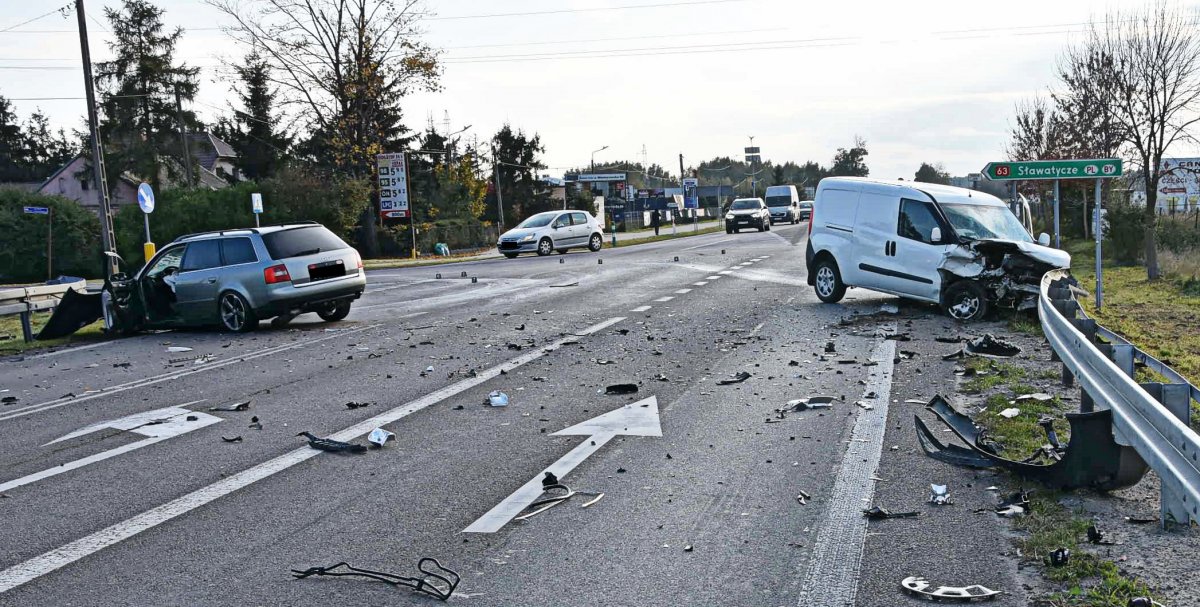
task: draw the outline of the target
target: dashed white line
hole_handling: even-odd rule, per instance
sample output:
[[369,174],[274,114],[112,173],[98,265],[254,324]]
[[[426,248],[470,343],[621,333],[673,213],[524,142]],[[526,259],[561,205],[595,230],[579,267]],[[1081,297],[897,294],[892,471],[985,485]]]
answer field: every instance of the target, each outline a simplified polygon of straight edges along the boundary
[[675,298],[672,296],[666,296],[655,299],[654,302],[663,303],[673,300]]
[[728,275],[733,273],[733,270],[724,270],[717,273],[720,275]]
[[[319,455],[321,451],[308,447],[302,447],[228,477],[169,502],[4,570],[0,572],[0,594],[20,586],[205,505],[258,481],[283,471]],[[621,321],[625,317],[613,317],[551,344],[482,371],[476,376],[459,381],[416,400],[381,413],[330,436],[334,440],[349,441],[368,433],[371,429],[392,423],[463,392],[511,370],[536,360],[548,353],[558,349],[577,336],[591,335]]]
[[676,291],[675,290],[675,294],[681,295],[689,293],[693,290],[691,289],[683,288],[685,289],[680,289]]
[[698,287],[707,285],[708,283],[704,281],[699,281],[701,282],[697,282],[693,283],[693,285]]
[[706,280],[715,280],[720,278],[722,277],[715,275],[710,276],[706,277]]
[[652,306],[648,305],[644,305],[630,310],[630,312],[644,312],[652,308]]

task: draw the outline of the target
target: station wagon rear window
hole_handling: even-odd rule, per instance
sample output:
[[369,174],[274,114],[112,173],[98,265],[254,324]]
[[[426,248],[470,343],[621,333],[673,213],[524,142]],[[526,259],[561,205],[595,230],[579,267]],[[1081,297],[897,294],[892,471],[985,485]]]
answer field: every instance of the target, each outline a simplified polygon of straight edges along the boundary
[[308,227],[287,229],[263,235],[263,241],[272,259],[279,260],[348,248],[347,244],[323,226]]

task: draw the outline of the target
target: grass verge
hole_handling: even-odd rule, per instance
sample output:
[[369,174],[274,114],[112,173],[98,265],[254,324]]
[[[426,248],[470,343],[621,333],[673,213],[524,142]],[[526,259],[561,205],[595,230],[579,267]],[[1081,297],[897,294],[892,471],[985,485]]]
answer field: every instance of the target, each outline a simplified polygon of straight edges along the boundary
[[[720,225],[714,225],[701,228],[697,231],[682,228],[674,235],[664,233],[657,236],[652,236],[630,240],[618,241],[618,248],[634,245],[643,244],[693,236],[708,234],[721,231],[724,227]],[[611,248],[610,244],[606,243],[605,248]]]
[[[1093,296],[1081,302],[1088,315],[1173,368],[1194,384],[1200,383],[1200,330],[1200,296],[1187,294],[1178,282],[1165,279],[1148,281],[1144,267],[1104,265],[1104,307],[1098,313],[1094,306],[1095,272],[1094,243],[1083,241],[1068,242],[1067,249],[1072,254],[1072,274]],[[1200,404],[1193,403],[1193,428],[1200,428]]]
[[[58,339],[42,341],[24,342],[21,328],[19,315],[0,316],[0,356],[18,354],[28,351],[68,344],[74,344],[98,341],[104,338],[102,322],[96,322],[67,337]],[[49,319],[51,313],[34,313],[31,318],[31,323],[35,336]]]

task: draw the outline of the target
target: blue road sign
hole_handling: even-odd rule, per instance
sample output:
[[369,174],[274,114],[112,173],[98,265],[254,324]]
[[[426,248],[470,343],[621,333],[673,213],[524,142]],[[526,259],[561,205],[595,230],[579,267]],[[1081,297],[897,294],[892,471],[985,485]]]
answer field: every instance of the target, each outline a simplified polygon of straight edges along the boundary
[[144,213],[152,213],[155,207],[155,200],[153,191],[151,187],[148,183],[141,183],[138,188],[137,197],[139,206]]
[[50,211],[48,207],[37,207],[25,206],[22,211],[27,214],[33,214],[48,215]]

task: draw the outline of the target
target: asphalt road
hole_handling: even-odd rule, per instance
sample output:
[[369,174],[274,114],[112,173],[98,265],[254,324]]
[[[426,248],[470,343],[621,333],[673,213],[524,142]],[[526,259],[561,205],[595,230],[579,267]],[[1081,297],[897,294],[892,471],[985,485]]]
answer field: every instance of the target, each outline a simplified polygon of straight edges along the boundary
[[[869,331],[830,331],[845,314],[873,311],[896,299],[853,290],[842,305],[821,305],[804,281],[805,226],[778,226],[771,233],[716,234],[605,251],[370,272],[368,291],[345,322],[326,324],[310,315],[245,336],[206,331],[157,333],[0,362],[0,395],[18,397],[0,408],[0,605],[190,605],[435,604],[429,597],[365,579],[317,577],[294,581],[288,570],[345,563],[411,577],[420,558],[433,557],[462,576],[451,603],[486,605],[854,605],[859,576],[866,525],[859,511],[870,494],[888,412],[894,344]],[[527,484],[535,488],[548,468],[578,495],[525,521],[487,514]],[[310,449],[298,431],[366,444],[365,434],[378,425],[397,435],[385,447],[360,454],[329,454]],[[836,396],[833,409],[798,413],[767,423],[788,400],[815,395]],[[637,394],[604,395],[606,385],[636,383]],[[483,405],[494,389],[510,396],[507,408]],[[888,568],[868,567],[884,587],[896,588]],[[720,386],[717,381],[744,370],[752,375],[746,382]],[[245,411],[209,410],[252,399]]]

